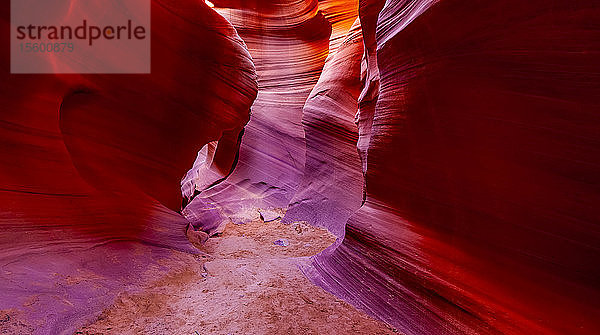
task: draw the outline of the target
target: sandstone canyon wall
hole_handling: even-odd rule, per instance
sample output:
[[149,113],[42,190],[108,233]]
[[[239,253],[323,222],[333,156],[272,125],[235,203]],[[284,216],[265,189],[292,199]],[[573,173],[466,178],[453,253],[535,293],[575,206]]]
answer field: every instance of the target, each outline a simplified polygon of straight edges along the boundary
[[[171,249],[198,254],[185,237],[186,220],[176,212],[181,206],[180,179],[191,166],[198,151],[205,143],[218,139],[229,130],[245,126],[257,89],[255,70],[247,50],[232,26],[224,19],[205,5],[194,1],[152,1],[152,46],[152,63],[152,75],[9,75],[9,47],[1,51],[0,174],[0,265],[0,310],[19,311],[28,323],[21,331],[25,334],[35,328],[38,334],[71,333],[84,321],[96,316],[122,291],[136,289],[145,280],[167,272],[169,263],[177,261]],[[2,31],[9,31],[9,2],[2,3]],[[1,34],[2,45],[8,46],[8,34]]]
[[[2,52],[0,197],[2,288],[0,309],[21,310],[41,334],[68,330],[98,314],[120,291],[137,289],[139,280],[164,273],[176,258],[169,249],[198,253],[185,238],[186,227],[216,235],[226,222],[247,220],[255,208],[285,211],[284,222],[302,221],[325,227],[338,236],[337,243],[311,260],[302,270],[315,283],[406,334],[595,334],[600,332],[600,209],[600,25],[600,6],[594,1],[438,0],[341,0],[214,1],[215,11],[196,1],[152,1],[152,44],[169,46],[152,49],[152,75],[8,75],[9,53]],[[8,9],[3,7],[2,27],[9,29]]]
[[392,324],[407,334],[460,333],[548,334],[593,334],[599,331],[598,183],[598,92],[598,5],[591,1],[444,1],[361,1],[361,19],[366,50],[366,77],[379,79],[374,110],[368,107],[373,98],[363,100],[359,114],[359,133],[364,134],[368,149],[359,140],[366,176],[366,203],[348,220],[344,242],[332,255],[320,255],[307,272],[317,283]]

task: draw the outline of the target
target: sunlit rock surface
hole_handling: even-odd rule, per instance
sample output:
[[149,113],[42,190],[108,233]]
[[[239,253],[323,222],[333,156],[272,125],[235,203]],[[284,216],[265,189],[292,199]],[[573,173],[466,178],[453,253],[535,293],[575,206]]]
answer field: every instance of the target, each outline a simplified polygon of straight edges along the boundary
[[[259,93],[252,107],[252,115],[244,130],[237,163],[231,175],[221,183],[199,193],[183,212],[192,224],[212,234],[218,231],[218,226],[209,221],[196,219],[196,213],[205,211],[206,204],[217,204],[223,213],[235,221],[246,221],[245,213],[253,208],[285,208],[300,184],[305,164],[305,154],[304,131],[302,125],[302,109],[311,89],[317,81],[328,53],[331,25],[319,10],[317,1],[295,1],[274,2],[246,2],[230,4],[215,2],[216,9],[231,22],[247,45],[255,65],[258,78]],[[232,6],[228,8],[218,8],[226,5]]]
[[[248,119],[250,106],[256,94],[256,77],[249,53],[230,24],[204,4],[193,1],[152,1],[152,75],[10,75],[8,47],[0,54],[2,66],[0,104],[0,246],[0,310],[10,315],[18,309],[26,325],[24,329],[12,331],[27,333],[35,328],[39,334],[67,332],[98,315],[122,290],[134,290],[145,280],[166,272],[174,250],[197,253],[186,239],[185,231],[188,221],[175,212],[181,205],[180,180],[191,166],[198,151],[205,143],[218,139],[229,129],[242,128]],[[9,31],[9,2],[2,4],[2,30]],[[2,44],[8,46],[8,34],[2,34]]]
[[363,181],[360,160],[356,147],[358,134],[355,118],[358,108],[358,99],[361,87],[360,73],[363,48],[360,24],[357,20],[347,37],[332,56],[328,58],[319,81],[313,89],[304,107],[303,115],[306,143],[306,165],[302,183],[291,202],[285,217],[285,222],[306,221],[314,225],[325,226],[339,237],[343,237],[345,223],[352,213],[360,207],[362,201]]

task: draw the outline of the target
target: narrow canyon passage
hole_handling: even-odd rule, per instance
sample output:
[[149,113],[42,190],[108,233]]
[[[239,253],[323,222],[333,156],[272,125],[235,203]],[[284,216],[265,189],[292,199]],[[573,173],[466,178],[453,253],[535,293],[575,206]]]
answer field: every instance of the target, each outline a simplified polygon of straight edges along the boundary
[[[0,123],[0,334],[394,334],[419,335],[502,334],[599,335],[600,331],[600,4],[593,0],[135,0],[150,9],[151,26],[147,26],[151,72],[13,73],[14,34],[0,34]],[[0,28],[15,33],[9,0],[1,5]],[[65,17],[81,14],[81,0],[59,0]],[[84,18],[96,13],[111,14],[106,1],[88,1]],[[125,66],[126,60],[108,57],[108,65]],[[88,58],[72,54],[70,60],[84,66]],[[48,55],[50,64],[61,57]]]

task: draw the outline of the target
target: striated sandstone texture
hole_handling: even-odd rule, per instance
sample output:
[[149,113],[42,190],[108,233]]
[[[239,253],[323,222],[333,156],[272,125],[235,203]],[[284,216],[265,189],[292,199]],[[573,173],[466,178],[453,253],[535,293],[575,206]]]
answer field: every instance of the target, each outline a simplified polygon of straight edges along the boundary
[[[364,1],[359,2],[359,21],[345,33],[333,28],[329,53],[317,83],[307,95],[311,80],[310,64],[319,69],[322,47],[301,50],[304,44],[297,42],[286,50],[281,25],[273,16],[283,17],[305,36],[321,22],[310,3],[276,4],[221,4],[221,12],[238,28],[257,64],[259,95],[241,144],[240,159],[231,177],[195,199],[220,206],[221,226],[252,206],[286,208],[285,222],[303,221],[326,227],[340,237],[336,245],[315,258],[305,272],[314,282],[408,334],[509,333],[598,333],[599,293],[598,208],[598,136],[600,128],[594,113],[598,108],[598,6],[591,1],[560,2],[556,1]],[[219,231],[211,221],[195,220],[210,231]],[[187,206],[188,219],[201,207]],[[300,97],[292,106],[288,94]],[[288,68],[298,75],[290,78]],[[300,119],[304,132],[298,133]]]
[[[247,50],[234,29],[227,21],[203,4],[195,1],[152,1],[152,46],[152,65],[152,75],[9,75],[9,50],[5,47],[0,54],[1,73],[0,116],[0,271],[0,310],[20,309],[25,324],[39,334],[67,333],[100,313],[120,291],[134,290],[145,280],[167,272],[172,249],[192,253],[199,253],[187,240],[184,232],[189,222],[176,212],[182,204],[179,182],[204,144],[226,135],[229,130],[243,127],[249,116],[249,109],[257,90],[255,70]],[[9,30],[9,2],[3,2],[0,24],[4,32]],[[8,46],[8,33],[1,36],[2,45]]]
[[[245,2],[229,4],[229,8],[216,9],[231,22],[247,45],[253,60],[258,78],[258,95],[252,106],[251,117],[243,132],[237,163],[231,174],[222,182],[207,189],[200,190],[183,212],[187,219],[195,226],[213,234],[229,220],[244,221],[244,213],[255,208],[285,208],[300,184],[305,166],[305,154],[304,131],[302,125],[302,108],[312,88],[318,79],[328,52],[331,25],[319,10],[317,1],[286,0],[277,2]],[[204,220],[208,212],[216,220]],[[225,3],[215,2],[217,8]],[[204,183],[201,178],[197,183]]]
[[[597,114],[600,101],[599,53],[600,49],[600,9],[595,1],[368,1],[360,1],[360,16],[366,52],[362,75],[363,90],[359,100],[358,145],[366,178],[366,202],[347,222],[344,242],[331,254],[319,255],[305,272],[320,285],[409,334],[597,334],[600,330],[599,212],[600,120]],[[319,144],[307,151],[327,152],[331,147]],[[310,140],[308,130],[306,143],[317,143],[323,136]]]
[[[175,257],[171,249],[199,255],[185,237],[201,244],[209,235],[218,238],[235,224],[249,223],[257,210],[291,225],[301,222],[328,228],[338,241],[301,267],[312,282],[406,334],[600,334],[600,117],[600,5],[594,0],[358,0],[278,0],[268,1],[214,0],[214,10],[197,1],[152,1],[152,46],[152,71],[151,76],[106,75],[8,75],[8,50],[1,53],[2,74],[0,152],[1,282],[0,309],[23,320],[21,329],[37,329],[41,334],[71,331],[95,317],[121,293],[125,296],[143,287],[141,283],[164,276]],[[2,27],[9,29],[8,5],[3,5]]]

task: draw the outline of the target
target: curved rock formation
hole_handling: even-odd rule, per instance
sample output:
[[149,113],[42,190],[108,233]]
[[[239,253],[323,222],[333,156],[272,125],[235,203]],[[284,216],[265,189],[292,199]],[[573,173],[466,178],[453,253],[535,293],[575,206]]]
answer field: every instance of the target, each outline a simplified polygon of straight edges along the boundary
[[[100,312],[120,291],[138,288],[145,279],[169,270],[163,265],[179,257],[169,249],[198,253],[185,238],[186,220],[174,211],[181,207],[180,180],[203,144],[227,135],[228,130],[241,128],[248,121],[249,109],[257,91],[254,67],[245,46],[229,23],[208,7],[195,1],[152,1],[152,75],[12,75],[8,73],[9,56],[7,47],[2,53],[0,133],[0,205],[1,248],[0,310],[25,310],[23,317],[40,334],[68,332]],[[2,28],[8,32],[10,10],[7,2],[2,7]],[[6,33],[1,42],[8,46]]]
[[[367,201],[347,223],[345,241],[333,254],[316,257],[314,268],[306,270],[316,282],[409,334],[503,333],[508,334],[598,334],[599,289],[598,210],[598,139],[600,124],[596,115],[600,90],[597,55],[600,47],[599,9],[592,1],[445,1],[361,2],[361,19],[367,52],[375,52],[380,79],[372,127],[359,123],[362,133],[369,135],[368,153],[362,148],[366,171]],[[375,31],[376,50],[369,48],[369,36]]]
[[354,121],[358,106],[358,99],[361,86],[360,73],[363,50],[360,24],[358,19],[335,54],[329,57],[318,82],[313,89],[303,109],[303,119],[306,141],[306,167],[302,183],[291,202],[284,220],[289,223],[302,220],[318,226],[324,226],[339,237],[343,237],[345,222],[361,205],[363,186],[363,177],[356,145],[358,134]]
[[[304,273],[315,283],[407,334],[600,334],[600,214],[600,120],[596,114],[600,106],[600,8],[594,0],[393,0],[288,0],[266,1],[213,0],[217,13],[198,1],[152,0],[152,75],[9,75],[9,51],[0,53],[1,75],[0,151],[1,283],[0,308],[8,314],[20,312],[28,327],[43,334],[69,331],[98,314],[119,292],[137,290],[147,279],[161,275],[185,253],[198,253],[185,239],[199,243],[222,230],[226,223],[253,220],[257,207],[266,222],[284,214],[283,222],[305,221],[336,233],[338,242],[303,267]],[[0,26],[9,29],[8,8],[5,4]]]
[[[301,180],[305,164],[305,152],[304,133],[301,123],[303,106],[320,73],[327,54],[331,25],[319,11],[316,1],[295,0],[269,3],[262,2],[235,4],[215,2],[216,7],[227,5],[231,7],[216,9],[235,26],[252,55],[258,77],[259,93],[252,107],[252,115],[244,131],[237,163],[229,178],[211,188],[201,191],[183,211],[184,215],[196,226],[212,234],[218,231],[230,218],[236,222],[252,219],[246,215],[252,208],[284,208],[292,198]],[[214,220],[206,220],[205,215],[211,215]]]

